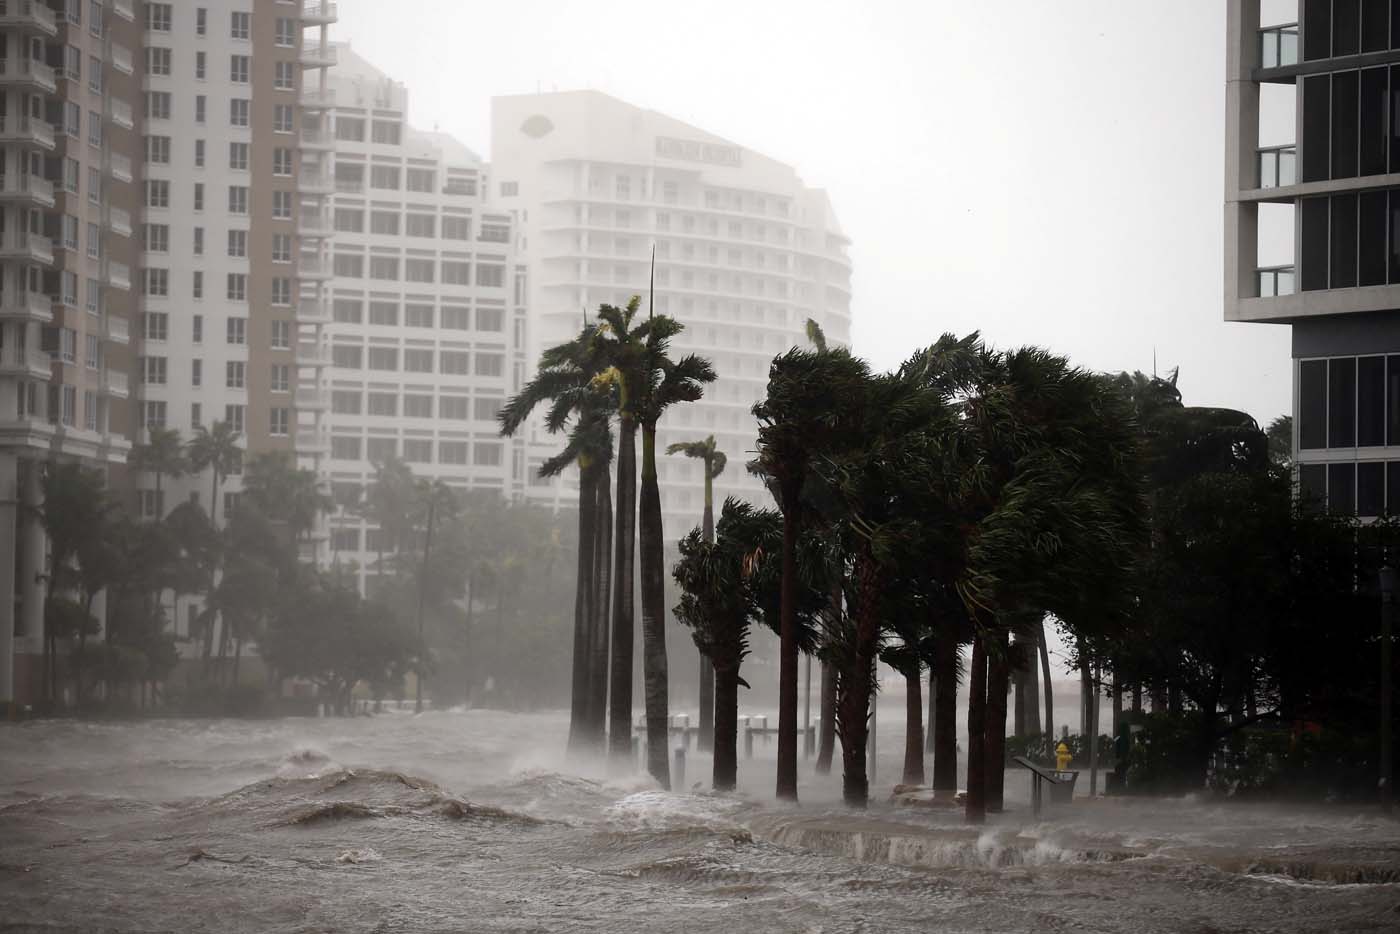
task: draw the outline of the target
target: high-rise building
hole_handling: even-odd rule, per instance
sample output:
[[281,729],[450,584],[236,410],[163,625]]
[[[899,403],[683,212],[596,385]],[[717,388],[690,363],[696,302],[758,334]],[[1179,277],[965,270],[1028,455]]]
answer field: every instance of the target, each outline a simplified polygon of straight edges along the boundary
[[131,1],[68,0],[47,5],[33,0],[8,0],[0,5],[0,703],[37,697],[43,640],[46,540],[34,510],[41,505],[42,469],[49,460],[75,461],[104,470],[124,464],[129,449],[127,412],[132,271],[136,263],[132,221],[136,204],[131,154],[136,148],[134,104],[140,92],[132,58],[141,36]]
[[[1225,320],[1288,325],[1292,334],[1294,451],[1303,493],[1325,498],[1330,510],[1373,517],[1400,504],[1400,418],[1400,192],[1395,175],[1400,171],[1400,3],[1395,0],[1299,0],[1287,22],[1261,21],[1261,0],[1228,0],[1225,246]],[[1283,256],[1267,256],[1267,250],[1281,240]],[[1285,145],[1261,145],[1282,137]]]
[[[756,425],[750,410],[765,394],[769,365],[774,355],[807,343],[806,321],[816,320],[833,346],[850,343],[850,267],[848,246],[825,192],[807,187],[793,168],[685,123],[591,90],[495,98],[492,125],[493,199],[522,218],[522,252],[529,262],[530,363],[542,349],[576,336],[582,317],[604,303],[622,305],[633,295],[647,296],[653,247],[655,251],[655,311],[677,317],[687,328],[674,343],[675,354],[698,353],[712,360],[719,378],[698,403],[676,407],[659,425],[658,446],[713,435],[731,465],[715,484],[716,501],[731,495],[761,502],[769,495],[744,468],[755,447]],[[658,473],[667,537],[675,539],[697,522],[703,501],[701,467],[687,458],[660,458]],[[567,484],[542,484],[534,477],[540,460],[560,445],[536,429],[531,433],[531,495],[571,505]]]
[[363,588],[372,589],[380,531],[354,508],[381,463],[399,457],[420,477],[440,479],[455,489],[493,490],[503,496],[518,496],[524,485],[524,441],[499,438],[495,418],[506,397],[520,388],[524,370],[526,274],[516,257],[515,221],[510,213],[493,210],[487,201],[487,169],[481,158],[447,135],[419,131],[406,124],[407,90],[348,48],[341,46],[332,84],[335,100],[334,250],[331,265],[329,475],[338,508],[331,520],[331,561],[358,567]]

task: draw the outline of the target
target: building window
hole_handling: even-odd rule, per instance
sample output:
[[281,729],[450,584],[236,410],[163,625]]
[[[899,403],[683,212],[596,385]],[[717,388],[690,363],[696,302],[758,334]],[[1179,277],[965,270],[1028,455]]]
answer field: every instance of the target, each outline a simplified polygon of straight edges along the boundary
[[234,98],[230,100],[230,125],[236,127],[248,127],[250,123],[250,99]]
[[295,64],[289,61],[279,61],[275,63],[274,88],[278,90],[293,90],[295,85]]
[[273,234],[272,241],[272,258],[274,262],[283,263],[287,263],[291,261],[291,247],[292,239],[290,234]]
[[406,173],[406,190],[416,192],[433,192],[435,188],[435,174],[433,170],[421,168],[407,168]]
[[410,213],[406,215],[405,228],[406,235],[412,237],[431,238],[435,236],[436,229],[435,217],[430,214],[420,214]]
[[363,319],[363,302],[357,299],[337,298],[333,302],[333,318],[337,323],[360,324]]
[[363,255],[340,253],[336,253],[333,257],[333,272],[335,276],[345,278],[363,278]]
[[202,81],[206,79],[207,71],[207,54],[203,51],[196,51],[195,56],[195,79]]
[[204,294],[203,281],[203,270],[195,270],[192,274],[192,298],[197,299],[202,299]]
[[390,371],[398,371],[398,348],[386,347],[370,347],[368,353],[368,366],[369,370]]
[[334,367],[344,369],[363,369],[363,347],[356,345],[334,344],[332,348],[332,363]]
[[191,386],[197,388],[202,386],[203,359],[199,358],[195,358],[191,360]]
[[290,220],[292,216],[292,192],[285,190],[274,190],[272,212],[274,219],[285,220]]
[[290,335],[291,327],[290,322],[283,320],[272,320],[271,325],[271,333],[270,344],[271,348],[283,350],[290,349]]
[[275,148],[273,154],[273,174],[279,176],[290,176],[292,173],[292,153],[290,149],[284,148]]
[[169,273],[168,269],[152,267],[146,267],[143,271],[143,294],[154,297],[163,297],[168,296],[168,285]]
[[274,131],[281,133],[291,133],[293,130],[293,106],[285,104],[278,104],[274,106]]
[[228,230],[227,235],[228,240],[227,247],[227,255],[236,258],[246,258],[247,254],[247,238],[248,232],[245,230]]
[[207,99],[205,95],[196,95],[195,100],[195,123],[202,124],[206,122],[207,108]]
[[226,321],[226,342],[230,345],[246,345],[246,332],[247,318],[231,316]]
[[375,392],[369,392],[367,402],[367,413],[372,416],[385,416],[392,417],[398,415],[398,398],[395,393]]
[[439,463],[454,465],[465,465],[468,461],[468,443],[460,441],[440,441],[439,446]]
[[248,214],[248,186],[229,186],[228,193],[228,210],[230,214],[243,215]]
[[232,55],[230,59],[230,81],[234,83],[244,84],[249,83],[250,57],[246,55]]
[[405,325],[409,327],[424,328],[432,328],[434,324],[434,310],[431,305],[409,304],[405,306]]
[[244,389],[246,381],[246,363],[239,361],[228,361],[226,364],[226,388],[233,389]]
[[144,141],[145,161],[150,164],[170,164],[170,137],[162,136],[145,136]]
[[248,40],[250,37],[250,26],[251,14],[248,12],[240,12],[236,11],[231,13],[231,25],[230,38],[237,40]]
[[285,436],[289,434],[289,409],[285,407],[273,407],[270,411],[270,424],[269,433],[274,436]]
[[503,400],[498,397],[477,397],[473,404],[473,416],[477,421],[490,422],[495,422],[498,414],[503,404]]
[[466,421],[468,417],[468,405],[469,401],[466,396],[445,396],[439,397],[439,418],[446,420],[453,420]]
[[336,207],[334,216],[335,230],[342,232],[364,232],[364,213],[363,209]]
[[473,463],[478,466],[500,466],[502,462],[503,445],[499,443],[478,441],[474,446],[473,455]]
[[280,47],[289,48],[294,48],[296,44],[296,21],[289,18],[277,18],[275,25],[275,44]]
[[372,233],[387,235],[399,235],[399,214],[395,211],[382,211],[376,210],[371,212],[370,224]]
[[477,331],[498,333],[504,331],[504,310],[495,308],[478,308],[477,313]]
[[398,166],[372,165],[370,173],[370,186],[375,189],[396,190],[400,188],[400,174]]
[[444,284],[465,285],[471,285],[471,263],[464,261],[455,261],[443,259],[442,264],[442,280]]
[[193,190],[193,210],[197,211],[203,211],[204,207],[204,184],[201,182],[195,182]]
[[356,461],[360,459],[362,446],[360,438],[347,436],[333,435],[331,441],[331,456],[335,459]]
[[491,242],[508,243],[510,240],[510,229],[508,225],[491,223],[483,223],[480,232],[480,240],[484,242]]
[[163,401],[148,401],[142,403],[144,427],[149,431],[155,429],[165,429],[167,421],[167,403]]
[[470,239],[470,218],[444,215],[441,220],[442,239],[460,240],[464,241]]
[[442,307],[442,328],[448,330],[460,330],[465,331],[470,329],[470,321],[471,313],[470,309],[453,307]]
[[504,287],[505,267],[498,264],[478,263],[476,273],[476,285],[502,288]]
[[514,181],[506,181],[501,183],[500,188],[500,194],[504,197],[511,197],[518,196],[518,182]]
[[469,371],[469,364],[470,354],[465,351],[443,350],[439,354],[439,368],[441,373],[447,375],[467,375]]
[[404,372],[427,373],[433,372],[433,362],[434,352],[429,349],[409,348],[404,350]]
[[431,463],[433,442],[426,439],[405,439],[403,443],[403,459],[409,463]]
[[248,170],[249,144],[245,142],[229,142],[229,166],[230,170],[244,171]]
[[192,335],[191,339],[193,344],[201,344],[203,336],[203,315],[197,314],[192,316]]
[[365,122],[363,118],[337,116],[335,122],[335,130],[337,139],[342,141],[361,142],[365,141]]
[[333,413],[359,415],[362,411],[362,393],[358,391],[334,390],[331,395],[331,409]]
[[166,253],[169,249],[169,226],[165,224],[144,224],[143,229],[144,248],[147,252],[160,253]]
[[289,392],[290,382],[290,366],[286,364],[272,364],[270,368],[270,376],[269,391],[284,393]]
[[[400,142],[401,127],[397,121],[373,120],[371,130],[373,143],[398,146]],[[396,183],[394,187],[398,187]]]
[[231,301],[246,301],[247,295],[247,275],[242,273],[228,273],[227,278],[226,298]]
[[478,351],[476,355],[476,376],[499,377],[504,374],[504,354],[483,352]]
[[369,324],[380,326],[397,326],[399,317],[399,305],[394,302],[371,301],[369,307]]
[[146,2],[145,7],[145,30],[152,32],[171,32],[172,4],[166,3]]
[[142,382],[147,385],[166,385],[168,373],[167,358],[162,356],[147,356],[142,358],[141,362]]
[[148,91],[145,95],[145,119],[156,119],[169,120],[171,113],[171,94],[163,91]]
[[145,49],[146,67],[146,75],[157,76],[170,76],[172,68],[172,49],[152,46]]
[[419,283],[430,283],[434,281],[434,261],[430,259],[416,258],[408,258],[405,265],[405,277],[407,281]]
[[225,406],[225,423],[229,425],[232,430],[238,433],[244,432],[245,418],[245,406],[240,404],[229,404]]
[[290,305],[291,301],[291,280],[284,277],[280,277],[272,279],[271,302],[273,305],[284,306]]

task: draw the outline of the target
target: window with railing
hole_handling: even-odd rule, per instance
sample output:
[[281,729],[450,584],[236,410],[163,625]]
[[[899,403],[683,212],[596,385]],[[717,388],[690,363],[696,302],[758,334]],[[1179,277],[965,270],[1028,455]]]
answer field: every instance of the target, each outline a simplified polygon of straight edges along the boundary
[[1299,58],[1298,26],[1295,22],[1271,27],[1260,31],[1261,66],[1265,68],[1285,67],[1298,64]]
[[1297,146],[1291,144],[1286,146],[1265,147],[1258,149],[1258,160],[1259,188],[1265,189],[1289,186],[1297,183]]

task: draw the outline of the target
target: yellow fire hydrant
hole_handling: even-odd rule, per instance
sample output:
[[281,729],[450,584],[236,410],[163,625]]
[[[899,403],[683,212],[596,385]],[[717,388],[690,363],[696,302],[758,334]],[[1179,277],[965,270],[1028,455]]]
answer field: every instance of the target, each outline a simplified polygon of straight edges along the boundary
[[1063,771],[1067,770],[1072,759],[1072,755],[1066,743],[1062,741],[1057,747],[1055,751],[1058,771]]

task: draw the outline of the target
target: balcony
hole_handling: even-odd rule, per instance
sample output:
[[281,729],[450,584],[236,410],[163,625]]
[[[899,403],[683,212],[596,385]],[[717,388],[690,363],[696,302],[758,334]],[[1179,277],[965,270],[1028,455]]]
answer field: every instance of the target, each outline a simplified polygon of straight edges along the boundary
[[339,182],[327,173],[315,172],[302,172],[297,179],[298,190],[303,194],[314,195],[329,195],[337,192]]
[[304,211],[300,214],[297,231],[300,236],[314,238],[325,238],[331,236],[334,231],[333,223],[329,211]]
[[127,75],[132,75],[134,71],[134,62],[131,50],[114,42],[111,47],[110,59],[113,66],[117,71]]
[[25,58],[0,58],[0,85],[27,88],[38,88],[49,93],[55,93],[57,89],[55,72],[51,67],[41,62]]
[[328,0],[309,0],[303,4],[302,15],[303,22],[308,24],[327,25],[337,21],[337,4]]
[[301,105],[304,109],[313,110],[324,110],[334,108],[336,99],[334,89],[303,88],[300,98]]
[[113,5],[115,12],[129,22],[134,22],[135,18],[133,0],[114,0]]
[[1265,147],[1258,149],[1259,187],[1265,189],[1289,186],[1297,183],[1297,152],[1296,143],[1283,146]]
[[104,209],[104,225],[113,232],[124,237],[131,237],[132,231],[130,214],[125,210],[109,206]]
[[314,428],[298,428],[295,437],[295,447],[297,452],[318,455],[328,454],[330,450],[329,434]]
[[36,321],[42,323],[50,323],[53,319],[52,300],[47,294],[29,291],[20,293],[8,292],[0,302],[0,318],[16,320]]
[[105,263],[103,279],[107,285],[124,290],[130,290],[130,274],[129,267],[124,264],[109,260]]
[[312,341],[300,341],[297,345],[295,356],[295,364],[300,367],[323,368],[331,365],[331,354],[329,345]]
[[0,258],[24,261],[48,265],[54,263],[52,240],[44,235],[15,231],[7,234],[0,241]]
[[103,320],[103,335],[106,340],[118,344],[126,345],[130,343],[129,321],[124,317],[115,317],[108,313]]
[[119,98],[108,98],[107,114],[108,118],[117,125],[128,130],[134,128],[134,115],[131,105]]
[[309,411],[326,411],[329,407],[329,393],[323,389],[312,387],[296,388],[295,395],[295,404],[297,409]]
[[57,24],[56,15],[45,5],[37,0],[0,0],[0,30],[38,33],[50,38],[55,37],[57,33]]
[[0,175],[0,199],[7,201],[16,201],[34,204],[51,209],[55,204],[55,193],[53,184],[45,179],[23,171],[11,174]]
[[329,257],[318,254],[303,254],[299,257],[297,274],[299,278],[305,280],[322,281],[331,279],[333,275],[332,263]]
[[299,145],[302,150],[329,152],[334,150],[336,142],[333,134],[319,127],[311,128],[303,127],[299,139]]
[[27,116],[8,116],[0,115],[0,143],[32,144],[46,150],[52,150],[57,145],[52,125],[40,119]]
[[314,295],[304,295],[299,298],[296,308],[295,319],[297,324],[304,325],[323,325],[331,323],[332,319],[328,302],[325,298]]
[[299,60],[301,65],[308,68],[325,68],[335,66],[338,60],[337,49],[329,43],[314,42],[305,44],[299,53]]
[[364,194],[365,190],[365,183],[363,177],[350,177],[336,176],[334,186],[335,193],[342,194]]
[[118,398],[127,398],[129,394],[128,374],[126,372],[104,369],[102,373],[101,390],[104,394]]
[[1262,68],[1276,68],[1297,65],[1299,61],[1298,24],[1293,23],[1275,26],[1260,30],[1260,60]]
[[1283,266],[1261,267],[1256,270],[1258,285],[1258,296],[1262,298],[1270,298],[1295,294],[1295,268],[1292,264]]
[[30,349],[23,345],[4,347],[0,354],[0,375],[15,376],[48,380],[52,375],[52,358],[48,352]]
[[133,180],[131,159],[127,156],[113,152],[107,154],[104,160],[104,169],[112,178],[129,184]]

